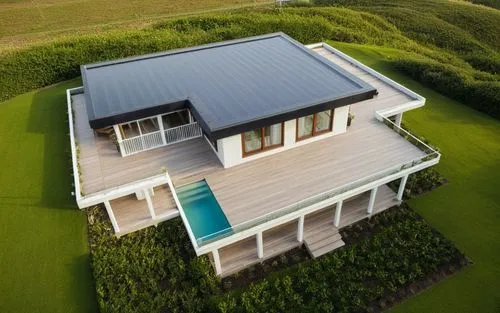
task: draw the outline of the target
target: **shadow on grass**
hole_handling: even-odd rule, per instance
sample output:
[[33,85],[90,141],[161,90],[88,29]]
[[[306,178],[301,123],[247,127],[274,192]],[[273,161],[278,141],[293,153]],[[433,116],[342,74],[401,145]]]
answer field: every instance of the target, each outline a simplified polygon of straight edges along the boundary
[[73,178],[72,174],[67,111],[65,90],[76,84],[73,82],[59,85],[40,90],[36,93],[33,97],[27,129],[28,132],[42,134],[44,137],[43,166],[43,173],[42,190],[40,202],[40,206],[47,207],[65,209],[76,209],[76,203],[71,193],[73,190]]

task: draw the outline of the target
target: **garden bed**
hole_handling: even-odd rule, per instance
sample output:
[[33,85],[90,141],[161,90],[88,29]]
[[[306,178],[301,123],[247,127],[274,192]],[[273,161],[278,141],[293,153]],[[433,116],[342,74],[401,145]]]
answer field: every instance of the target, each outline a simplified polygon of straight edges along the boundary
[[417,214],[404,205],[386,211],[368,220],[364,220],[340,231],[347,245],[315,260],[311,260],[303,248],[299,248],[221,280],[216,277],[207,257],[196,257],[180,218],[159,224],[157,228],[151,227],[118,239],[113,234],[111,225],[102,207],[91,208],[88,212],[90,245],[99,306],[102,312],[284,312],[381,311],[435,283],[467,264],[465,257],[453,244],[432,228]]

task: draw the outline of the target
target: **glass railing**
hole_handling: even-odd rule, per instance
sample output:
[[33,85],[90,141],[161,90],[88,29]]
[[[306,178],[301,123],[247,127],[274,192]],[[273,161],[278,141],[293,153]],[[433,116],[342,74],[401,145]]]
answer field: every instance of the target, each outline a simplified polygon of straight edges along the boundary
[[254,219],[244,222],[197,239],[197,243],[198,247],[214,242],[249,229],[254,227],[316,204],[337,196],[349,191],[363,186],[388,176],[396,174],[402,171],[427,162],[440,158],[440,153],[435,149],[426,144],[382,115],[376,113],[379,120],[385,124],[395,132],[421,150],[425,155],[404,163],[394,166],[339,187],[330,190],[285,207],[276,211],[266,214]]

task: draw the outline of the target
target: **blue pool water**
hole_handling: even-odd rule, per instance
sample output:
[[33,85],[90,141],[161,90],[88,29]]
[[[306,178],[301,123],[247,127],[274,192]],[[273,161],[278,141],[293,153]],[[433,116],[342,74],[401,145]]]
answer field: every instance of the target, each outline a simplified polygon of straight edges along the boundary
[[229,223],[224,213],[205,180],[193,183],[176,188],[176,192],[185,214],[196,239],[203,238],[204,241],[232,231]]

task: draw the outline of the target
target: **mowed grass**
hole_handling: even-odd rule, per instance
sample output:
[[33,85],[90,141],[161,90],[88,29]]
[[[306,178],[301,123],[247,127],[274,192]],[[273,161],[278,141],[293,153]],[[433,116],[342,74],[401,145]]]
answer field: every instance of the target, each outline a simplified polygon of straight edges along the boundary
[[87,34],[103,30],[109,30],[118,28],[135,28],[161,18],[190,14],[197,14],[219,10],[232,9],[265,4],[275,2],[271,0],[189,0],[185,1],[171,0],[156,0],[134,1],[112,0],[37,0],[33,1],[19,0],[10,1],[0,0],[0,46],[4,48],[12,45],[19,46],[29,42],[49,40],[57,36],[81,34]]
[[455,243],[473,262],[471,266],[452,277],[395,308],[393,312],[500,312],[500,209],[500,122],[459,103],[451,100],[392,70],[388,60],[401,54],[398,50],[341,43],[331,43],[337,48],[419,93],[427,99],[425,107],[404,114],[403,121],[411,130],[428,139],[439,148],[443,156],[437,168],[449,181],[449,183],[425,195],[409,201],[410,206],[423,216],[427,221]]
[[71,197],[72,183],[68,151],[69,143],[65,98],[65,89],[77,85],[77,80],[22,95],[0,104],[0,222],[0,263],[1,269],[0,300],[0,312],[5,313],[42,312],[96,312],[95,289],[89,265],[86,218],[84,213],[77,209],[74,201]]

